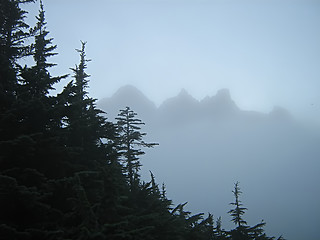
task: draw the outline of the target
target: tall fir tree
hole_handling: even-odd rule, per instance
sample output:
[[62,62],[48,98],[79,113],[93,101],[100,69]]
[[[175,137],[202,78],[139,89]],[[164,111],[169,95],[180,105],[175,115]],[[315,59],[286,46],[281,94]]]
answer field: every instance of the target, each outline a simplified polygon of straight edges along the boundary
[[[16,124],[19,120],[18,118],[12,109],[17,100],[18,79],[17,77],[19,73],[19,60],[24,57],[30,55],[31,44],[27,44],[27,40],[31,37],[30,28],[27,23],[24,22],[27,12],[23,10],[20,5],[23,3],[33,2],[33,0],[26,1],[18,0],[1,0],[0,3],[0,125],[3,126],[0,130],[0,141],[6,141],[12,139],[12,135],[15,135],[16,129],[17,128]],[[3,147],[4,152],[7,147]],[[2,147],[0,143],[0,151]]]
[[25,131],[38,131],[43,132],[54,128],[60,124],[61,118],[57,113],[58,111],[56,104],[57,100],[57,96],[50,96],[49,92],[55,88],[53,86],[68,75],[54,77],[50,75],[49,68],[50,68],[56,65],[56,64],[48,62],[48,58],[56,55],[55,51],[57,46],[52,44],[53,38],[48,38],[49,32],[46,27],[47,23],[45,20],[45,13],[42,1],[40,1],[40,8],[38,16],[36,17],[37,21],[36,26],[30,31],[34,34],[35,42],[33,46],[32,52],[35,65],[31,67],[26,66],[21,69],[20,80],[21,85],[18,94],[18,104],[20,108],[19,111],[22,116],[20,121],[24,121],[26,127]]
[[[65,143],[69,148],[73,148],[75,152],[82,153],[82,158],[95,158],[95,157],[106,160],[106,154],[110,162],[115,159],[117,154],[115,151],[114,138],[115,140],[116,130],[114,124],[108,121],[104,116],[104,112],[96,107],[96,99],[89,97],[87,91],[90,75],[86,73],[88,58],[87,60],[85,50],[86,42],[81,42],[81,49],[76,50],[80,56],[80,63],[71,69],[73,72],[73,80],[67,85],[59,96],[63,99],[62,103],[64,104],[65,109],[63,121],[64,130],[66,133]],[[101,149],[100,156],[93,156],[99,152],[96,152],[97,148]]]
[[124,163],[124,169],[131,187],[137,186],[140,180],[139,172],[141,165],[139,157],[146,153],[140,148],[144,147],[151,148],[159,144],[156,143],[146,143],[142,138],[147,134],[140,131],[141,127],[140,126],[145,124],[140,119],[136,118],[137,113],[130,109],[130,107],[126,107],[125,109],[121,110],[116,119],[119,134],[118,149]]
[[239,227],[246,225],[247,223],[242,217],[247,209],[248,208],[242,207],[243,205],[240,200],[239,198],[241,193],[239,185],[239,182],[236,182],[234,188],[233,193],[235,198],[235,202],[229,203],[234,206],[236,207],[228,212],[232,217],[232,222],[238,226]]
[[[49,91],[55,88],[52,86],[66,76],[52,77],[48,69],[56,64],[48,63],[48,58],[56,54],[52,51],[56,50],[56,45],[52,45],[52,38],[48,38],[49,33],[46,29],[45,13],[42,1],[40,1],[40,8],[35,27],[29,31],[34,38],[34,44],[32,44],[31,52],[34,62],[33,66],[18,67],[19,73],[16,77],[17,85],[15,96],[15,101],[11,106],[10,112],[11,120],[11,126],[7,129],[3,130],[9,132],[10,138],[5,142],[6,150],[4,154],[4,162],[7,167],[15,165],[18,161],[25,166],[36,169],[48,176],[54,177],[57,174],[62,174],[63,168],[57,162],[62,161],[63,157],[56,157],[60,155],[63,156],[62,147],[56,134],[56,130],[60,127],[61,117],[57,115],[57,109],[56,104],[57,100],[57,96],[50,96]],[[23,148],[25,150],[24,154],[19,155]]]
[[[1,103],[0,145],[1,149],[0,154],[0,191],[1,195],[0,202],[0,226],[1,238],[8,239],[44,239],[59,235],[54,223],[61,219],[59,211],[48,204],[46,199],[51,194],[47,172],[53,173],[56,169],[51,167],[59,164],[57,160],[54,165],[49,162],[58,154],[44,135],[45,124],[49,118],[45,111],[41,112],[35,111],[36,104],[32,106],[33,100],[30,91],[26,93],[22,79],[22,69],[18,63],[19,58],[35,53],[30,46],[24,41],[36,32],[30,30],[24,20],[25,11],[21,10],[20,4],[32,1],[1,0],[0,4],[1,18],[1,77],[0,86]],[[31,124],[30,119],[36,114],[39,120]],[[29,80],[36,79],[40,76],[30,76]],[[52,105],[46,105],[50,111]]]
[[52,44],[54,38],[48,38],[49,32],[46,27],[47,23],[45,19],[45,13],[43,4],[41,0],[40,1],[40,8],[38,16],[36,16],[37,21],[36,26],[31,30],[35,36],[35,42],[33,48],[33,58],[36,65],[30,68],[31,69],[26,68],[27,73],[24,70],[22,73],[22,78],[26,74],[32,74],[32,76],[24,78],[21,80],[28,90],[30,97],[36,98],[48,96],[49,91],[54,89],[54,84],[58,83],[65,76],[53,77],[50,74],[48,69],[56,65],[56,64],[48,62],[48,58],[58,54],[54,52],[58,46]]
[[27,12],[21,9],[20,4],[32,2],[35,0],[1,0],[0,3],[0,116],[2,116],[15,100],[15,97],[17,89],[18,60],[30,54],[30,50],[31,46],[26,44],[26,40],[30,37],[29,27],[24,20]]

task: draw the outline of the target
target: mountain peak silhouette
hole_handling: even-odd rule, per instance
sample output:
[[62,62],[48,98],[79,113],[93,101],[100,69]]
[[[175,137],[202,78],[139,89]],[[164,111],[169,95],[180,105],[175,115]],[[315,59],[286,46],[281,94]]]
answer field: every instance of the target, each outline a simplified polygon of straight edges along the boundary
[[218,90],[217,95],[216,93],[216,98],[220,98],[226,100],[231,100],[231,97],[229,89],[223,88],[225,89],[222,89]]
[[146,98],[142,92],[137,88],[135,86],[131,85],[128,84],[128,85],[123,86],[118,89],[113,95],[112,98],[124,98],[122,97],[131,98],[135,98],[139,97],[142,98]]
[[167,99],[157,108],[154,103],[147,98],[139,89],[132,85],[125,85],[117,90],[111,97],[102,99],[98,103],[98,107],[107,112],[110,119],[116,117],[120,109],[123,109],[127,106],[134,110],[143,121],[148,120],[153,121],[157,119],[161,122],[161,118],[168,123],[172,122],[195,121],[205,118],[209,120],[218,119],[226,119],[235,120],[241,118],[248,120],[253,119],[257,120],[264,119],[268,115],[270,119],[285,121],[290,118],[290,114],[284,108],[277,107],[269,114],[265,114],[252,111],[245,111],[240,109],[231,97],[229,89],[220,89],[215,95],[206,97],[200,101],[196,99],[191,95],[184,88],[175,96]]
[[214,96],[205,98],[200,102],[203,108],[207,113],[212,115],[213,114],[224,114],[228,113],[228,114],[236,112],[240,110],[234,101],[232,100],[229,89],[220,89]]
[[128,106],[134,111],[138,113],[142,118],[147,119],[151,116],[156,109],[155,104],[150,100],[138,89],[132,85],[126,85],[119,88],[112,96],[108,98],[104,98],[99,101],[97,105],[103,110],[112,118],[116,117],[120,109],[123,109]]
[[160,106],[160,108],[163,108],[171,106],[178,107],[183,107],[183,105],[194,105],[198,104],[198,101],[183,88],[182,88],[178,95],[177,95],[174,97],[166,99]]

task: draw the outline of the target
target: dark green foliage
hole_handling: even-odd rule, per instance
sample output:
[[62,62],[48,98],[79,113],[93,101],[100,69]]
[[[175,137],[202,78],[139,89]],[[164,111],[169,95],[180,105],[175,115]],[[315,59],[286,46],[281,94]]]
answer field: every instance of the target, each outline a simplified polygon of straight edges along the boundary
[[20,71],[17,105],[16,107],[20,114],[19,121],[23,121],[25,127],[24,131],[34,132],[38,131],[42,132],[54,129],[59,121],[61,120],[56,114],[57,106],[56,108],[57,97],[53,96],[48,96],[50,90],[54,89],[53,85],[57,83],[68,75],[52,77],[49,71],[50,68],[56,65],[47,61],[49,57],[56,55],[53,51],[55,50],[57,46],[52,44],[53,39],[48,37],[49,33],[46,28],[45,13],[42,2],[40,0],[40,10],[37,19],[36,27],[31,30],[34,36],[34,42],[32,50],[32,54],[35,64],[34,66],[29,67],[25,66]]
[[34,34],[35,39],[32,50],[32,54],[35,64],[36,65],[30,68],[24,67],[21,71],[22,80],[20,80],[24,89],[26,89],[28,98],[39,98],[47,96],[50,90],[54,89],[53,85],[59,81],[66,76],[56,77],[52,77],[47,69],[56,65],[47,61],[48,58],[57,54],[58,53],[53,52],[57,47],[56,45],[52,45],[53,38],[48,38],[49,31],[46,29],[45,12],[43,6],[42,1],[40,1],[40,10],[38,16],[36,17],[37,21],[36,26],[30,31]]
[[[55,96],[49,95],[54,85],[66,76],[52,78],[49,69],[56,64],[47,62],[49,57],[55,55],[56,46],[52,44],[52,38],[48,38],[49,32],[46,28],[44,7],[41,1],[36,27],[30,29],[24,21],[25,13],[19,5],[33,0],[0,0],[0,137],[0,239],[33,240],[68,240],[72,239],[87,240],[164,240],[263,239],[275,239],[267,237],[263,229],[264,221],[250,228],[243,219],[244,209],[239,199],[240,190],[237,182],[234,192],[235,197],[234,208],[229,212],[237,227],[230,231],[222,230],[220,218],[215,224],[211,213],[206,218],[202,213],[193,215],[185,209],[186,203],[172,207],[172,201],[167,198],[165,185],[160,189],[152,172],[150,182],[141,182],[139,172],[141,165],[139,157],[144,154],[143,147],[152,148],[156,143],[146,143],[143,139],[146,134],[141,132],[142,121],[136,118],[137,114],[128,107],[120,112],[116,123],[108,122],[101,111],[95,107],[96,100],[89,97],[87,91],[89,79],[85,49],[86,43],[82,42],[81,49],[76,51],[80,54],[80,63],[73,68],[73,80],[68,83],[62,92]],[[17,62],[20,58],[32,54],[35,65],[21,67]],[[32,37],[34,41],[31,45],[25,43]]]
[[[9,109],[1,115],[0,120],[2,125],[0,146],[2,151],[2,166],[8,168],[16,166],[25,167],[36,168],[40,171],[52,176],[56,174],[60,175],[63,168],[60,164],[63,158],[56,158],[63,150],[55,133],[56,123],[61,120],[54,115],[56,111],[55,106],[56,98],[48,95],[49,90],[53,89],[53,85],[63,77],[51,77],[48,68],[54,65],[47,63],[47,58],[53,55],[52,51],[56,47],[51,45],[52,39],[46,40],[48,32],[45,27],[43,3],[40,3],[40,8],[37,25],[34,29],[28,29],[31,34],[23,33],[23,39],[34,36],[35,44],[26,47],[31,50],[27,53],[32,55],[36,65],[29,67],[21,67],[16,64],[17,56],[13,58],[15,66],[15,89],[7,88],[6,92],[14,97]],[[18,1],[7,1],[7,4],[14,2],[19,9],[19,5]],[[19,40],[20,47],[25,49],[22,40]],[[13,42],[11,47],[15,47],[17,43]],[[20,24],[25,29],[28,25]],[[46,163],[41,159],[45,157]],[[26,52],[21,56],[26,56]]]
[[96,108],[95,105],[96,100],[89,97],[87,91],[89,79],[86,79],[90,76],[84,71],[87,67],[86,62],[90,61],[86,59],[85,48],[86,43],[82,41],[82,49],[76,51],[80,53],[80,63],[74,68],[72,68],[74,80],[69,83],[65,88],[61,96],[64,100],[65,114],[63,120],[64,127],[68,133],[68,138],[66,143],[68,146],[77,147],[90,151],[90,147],[94,149],[98,146],[101,146],[101,139],[107,139],[111,137],[109,132],[112,131],[111,135],[115,135],[115,128],[113,129],[113,125],[105,119],[102,115],[104,112]]
[[[20,8],[20,3],[25,2],[31,2],[33,1],[5,0],[1,0],[0,3],[0,125],[2,126],[0,130],[0,141],[6,141],[12,139],[12,135],[14,135],[17,127],[15,123],[19,120],[13,106],[16,102],[17,98],[19,67],[18,60],[26,56],[30,53],[31,46],[26,44],[26,41],[30,35],[29,32],[29,26],[23,21],[27,13]],[[0,143],[0,150],[4,150],[3,149]]]
[[25,44],[25,40],[30,36],[29,31],[29,26],[25,23],[24,19],[27,13],[20,8],[20,3],[33,2],[33,0],[26,1],[16,0],[1,0],[0,3],[0,115],[4,114],[6,110],[9,110],[10,106],[14,102],[17,88],[17,76],[18,60],[23,57],[29,55],[31,46]]

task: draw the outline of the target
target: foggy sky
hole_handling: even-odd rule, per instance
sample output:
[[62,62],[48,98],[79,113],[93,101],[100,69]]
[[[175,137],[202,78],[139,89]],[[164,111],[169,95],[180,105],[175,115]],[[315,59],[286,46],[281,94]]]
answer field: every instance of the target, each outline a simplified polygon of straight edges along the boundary
[[[276,105],[283,106],[299,117],[311,119],[315,122],[320,120],[320,44],[320,2],[309,0],[242,0],[220,0],[196,1],[162,0],[136,1],[122,0],[96,1],[70,0],[66,1],[58,0],[44,2],[50,35],[58,46],[58,56],[51,59],[59,65],[52,70],[52,74],[64,74],[79,61],[78,56],[74,49],[80,47],[80,40],[87,41],[87,56],[94,61],[89,63],[88,71],[91,75],[90,95],[99,99],[113,94],[121,85],[132,84],[136,86],[158,105],[166,98],[175,96],[183,87],[199,101],[207,95],[213,95],[219,88],[229,88],[234,99],[242,109],[268,112]],[[32,15],[37,14],[37,4],[26,6]],[[32,16],[28,21],[31,23],[35,21]]]

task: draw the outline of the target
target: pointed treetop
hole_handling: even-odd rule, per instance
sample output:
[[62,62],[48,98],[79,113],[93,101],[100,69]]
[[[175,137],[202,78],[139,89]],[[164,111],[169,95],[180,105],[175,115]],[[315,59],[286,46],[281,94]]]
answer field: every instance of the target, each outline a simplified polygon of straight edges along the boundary
[[91,76],[85,72],[85,70],[87,67],[87,62],[91,61],[90,59],[86,59],[86,51],[85,53],[86,42],[82,41],[81,42],[81,49],[74,49],[79,53],[80,57],[80,60],[79,65],[76,65],[75,68],[70,68],[74,73],[73,78],[74,76],[75,81],[75,85],[77,89],[77,93],[79,98],[83,100],[87,95],[88,93],[85,89],[90,87],[88,85],[89,81],[87,78]]
[[239,197],[242,192],[240,191],[239,182],[236,182],[234,188],[234,190],[232,191],[235,197],[235,202],[230,203],[230,205],[232,205],[236,207],[228,212],[231,215],[232,219],[232,223],[233,221],[238,227],[246,225],[247,223],[242,217],[247,209],[248,208],[240,207],[244,205],[240,201]]
[[49,63],[47,62],[47,58],[53,56],[57,55],[58,54],[53,52],[57,47],[57,45],[52,45],[53,38],[46,38],[49,33],[46,28],[47,23],[45,20],[45,15],[44,6],[41,0],[40,2],[40,8],[38,16],[36,16],[37,22],[35,28],[31,30],[35,36],[34,55],[34,59],[38,68],[43,70],[45,68],[54,66],[57,64]]
[[40,0],[40,6],[39,15],[35,17],[38,21],[37,23],[37,27],[40,31],[40,35],[42,31],[46,29],[46,27],[45,27],[47,23],[45,20],[45,14],[44,16],[45,11],[44,10],[44,6],[42,0]]

